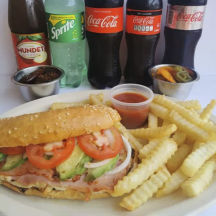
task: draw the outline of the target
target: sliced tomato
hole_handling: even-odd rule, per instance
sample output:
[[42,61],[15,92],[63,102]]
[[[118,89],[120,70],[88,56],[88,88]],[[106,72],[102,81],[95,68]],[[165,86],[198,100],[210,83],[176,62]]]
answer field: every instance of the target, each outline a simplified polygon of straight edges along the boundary
[[12,155],[23,154],[25,151],[25,147],[24,147],[18,146],[20,147],[6,147],[0,148],[0,152],[7,155]]
[[94,135],[85,135],[78,137],[78,143],[80,148],[89,156],[97,160],[102,160],[114,157],[120,152],[123,147],[123,142],[122,138],[120,134],[115,128],[111,128],[110,130],[114,138],[114,142],[109,144],[110,145],[103,145],[100,149],[95,143],[95,139]]
[[26,153],[28,157],[29,162],[37,168],[42,169],[50,169],[54,168],[68,158],[73,151],[75,144],[75,138],[68,138],[64,143],[63,147],[55,148],[52,151],[52,156],[50,159],[46,159],[45,156],[44,145],[33,145],[27,146],[26,151]]

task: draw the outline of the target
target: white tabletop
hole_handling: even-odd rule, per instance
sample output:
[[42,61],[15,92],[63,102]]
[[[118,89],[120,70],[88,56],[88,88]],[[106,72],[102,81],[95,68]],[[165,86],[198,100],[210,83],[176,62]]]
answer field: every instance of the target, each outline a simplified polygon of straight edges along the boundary
[[[24,103],[25,103],[16,86],[15,85],[11,83],[10,78],[8,75],[1,75],[0,80],[0,114],[1,114],[15,107]],[[214,75],[210,75],[202,76],[200,80],[195,84],[188,99],[189,100],[194,99],[198,99],[203,107],[209,103],[211,99],[216,99],[216,74]],[[80,87],[75,89],[69,88],[65,88],[60,90],[60,94],[62,93],[69,92],[85,90],[92,89],[92,88],[86,80]],[[216,215],[216,206],[210,206],[201,213],[196,216],[209,216]],[[216,110],[214,110],[214,114],[216,114]]]

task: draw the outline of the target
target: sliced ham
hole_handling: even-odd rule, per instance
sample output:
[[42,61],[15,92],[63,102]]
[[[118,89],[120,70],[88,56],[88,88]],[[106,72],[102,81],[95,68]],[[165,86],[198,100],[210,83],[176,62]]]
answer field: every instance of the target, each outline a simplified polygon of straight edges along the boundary
[[[101,190],[112,191],[117,182],[125,176],[131,166],[131,163],[124,169],[120,172],[112,175],[104,175],[92,182],[85,182],[85,175],[79,176],[81,178],[71,179],[64,181],[59,180],[55,175],[55,171],[52,169],[41,169],[35,168],[32,164],[27,161],[25,163],[18,167],[9,171],[0,171],[0,176],[5,176],[10,183],[16,186],[23,188],[32,188],[30,187],[45,188],[46,186],[50,186],[58,190],[64,190],[70,188],[82,192],[99,191]],[[119,163],[125,156],[125,149],[120,154],[120,158]]]
[[126,169],[121,171],[121,172],[114,175],[105,175],[101,177],[90,183],[85,182],[84,180],[85,176],[81,176],[81,178],[75,182],[71,180],[63,181],[56,180],[54,179],[50,180],[47,178],[43,176],[39,176],[34,174],[27,174],[20,176],[13,176],[11,179],[11,183],[16,185],[20,187],[28,188],[36,186],[41,186],[48,185],[54,188],[63,189],[70,188],[78,191],[85,192],[94,191],[98,191],[103,190],[112,191],[114,186],[117,182],[118,180],[124,178],[122,177],[126,175],[128,169]]
[[22,176],[28,174],[34,174],[39,176],[43,176],[50,180],[54,179],[53,178],[54,172],[54,170],[50,169],[41,169],[35,168],[32,164],[27,161],[28,162],[26,162],[20,166],[16,168],[9,171],[0,171],[0,175],[7,176]]

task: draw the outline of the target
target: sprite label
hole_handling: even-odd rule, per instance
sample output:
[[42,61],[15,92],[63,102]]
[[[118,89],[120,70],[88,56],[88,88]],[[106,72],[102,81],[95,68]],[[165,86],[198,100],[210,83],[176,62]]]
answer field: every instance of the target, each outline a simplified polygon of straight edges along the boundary
[[82,40],[85,38],[84,25],[84,12],[80,13],[78,13],[66,15],[58,14],[53,14],[47,13],[47,17],[48,29],[49,40],[56,42],[62,42],[66,43],[75,42]]

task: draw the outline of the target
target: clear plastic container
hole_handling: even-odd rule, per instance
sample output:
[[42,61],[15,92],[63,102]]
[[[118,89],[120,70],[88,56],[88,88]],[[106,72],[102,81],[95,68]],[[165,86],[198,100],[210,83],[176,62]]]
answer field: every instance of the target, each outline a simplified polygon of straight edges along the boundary
[[122,119],[121,121],[123,125],[127,128],[131,129],[132,128],[137,128],[143,126],[147,118],[149,112],[149,108],[150,104],[153,99],[154,95],[151,89],[147,87],[141,85],[135,84],[123,84],[115,87],[111,89],[110,98],[113,106],[119,113]]

